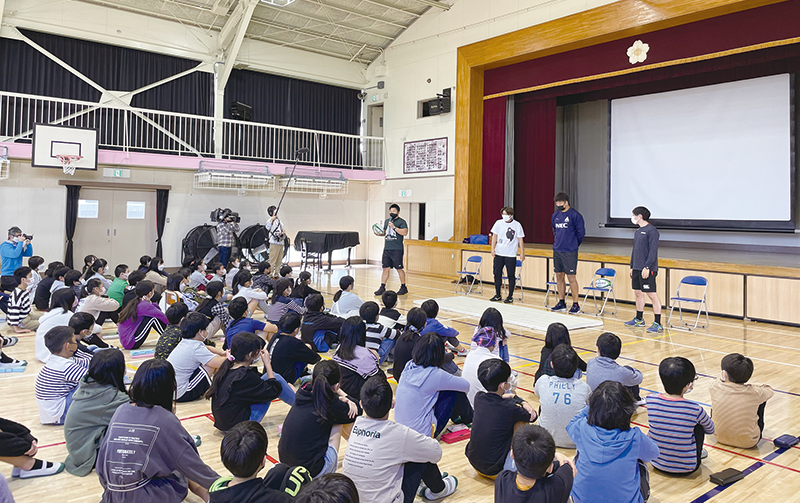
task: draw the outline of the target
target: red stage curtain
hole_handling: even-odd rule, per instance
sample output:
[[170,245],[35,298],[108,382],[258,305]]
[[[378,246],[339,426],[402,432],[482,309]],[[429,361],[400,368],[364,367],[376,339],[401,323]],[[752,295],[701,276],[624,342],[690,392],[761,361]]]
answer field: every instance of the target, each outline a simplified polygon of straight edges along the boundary
[[555,163],[556,141],[556,116],[557,106],[555,98],[517,102],[515,106],[515,217],[521,223],[526,234],[524,242],[552,244],[553,240],[551,225],[551,217],[554,211]]
[[481,233],[488,234],[494,222],[498,219],[504,204],[505,154],[506,119],[506,97],[484,101],[483,130],[482,185],[481,202],[482,206]]

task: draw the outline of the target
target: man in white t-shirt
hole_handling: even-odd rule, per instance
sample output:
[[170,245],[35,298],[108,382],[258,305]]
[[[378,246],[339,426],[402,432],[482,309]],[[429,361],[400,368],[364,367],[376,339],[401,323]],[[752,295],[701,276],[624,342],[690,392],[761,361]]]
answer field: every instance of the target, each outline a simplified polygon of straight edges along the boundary
[[167,358],[174,368],[176,379],[176,388],[175,397],[177,402],[187,402],[196,400],[203,396],[211,384],[211,375],[225,360],[225,353],[212,346],[206,346],[204,342],[208,335],[207,328],[210,320],[202,313],[192,312],[187,315],[181,323],[181,331],[182,339],[172,351]]
[[512,207],[504,207],[501,212],[502,219],[495,222],[491,230],[492,235],[491,248],[493,259],[493,269],[496,295],[489,300],[494,301],[502,301],[501,290],[503,275],[503,268],[505,268],[509,283],[509,293],[504,303],[513,303],[513,296],[516,285],[516,268],[517,254],[519,253],[521,263],[525,260],[523,239],[525,235],[521,225],[513,219],[514,211]]

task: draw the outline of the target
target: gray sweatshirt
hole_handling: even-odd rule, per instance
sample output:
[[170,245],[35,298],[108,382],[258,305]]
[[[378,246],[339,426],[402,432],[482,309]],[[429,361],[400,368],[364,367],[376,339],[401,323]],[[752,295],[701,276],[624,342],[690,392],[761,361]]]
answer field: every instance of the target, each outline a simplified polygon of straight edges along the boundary
[[629,387],[641,384],[643,377],[641,372],[628,366],[621,366],[612,358],[598,356],[590,360],[587,364],[587,381],[593,392],[602,382],[609,381],[615,381]]
[[125,404],[118,408],[111,421],[98,453],[96,470],[104,490],[102,501],[106,503],[179,503],[187,496],[189,479],[208,489],[220,476],[202,461],[193,440],[173,413],[159,406],[148,408]]

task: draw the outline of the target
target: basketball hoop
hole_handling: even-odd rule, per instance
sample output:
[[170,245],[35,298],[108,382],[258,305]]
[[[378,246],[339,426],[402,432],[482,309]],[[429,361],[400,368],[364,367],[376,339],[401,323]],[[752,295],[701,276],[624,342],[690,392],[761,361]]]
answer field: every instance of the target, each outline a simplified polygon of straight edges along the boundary
[[75,162],[76,163],[84,157],[77,155],[72,155],[58,154],[56,156],[62,164],[64,173],[70,175],[74,175],[76,168]]

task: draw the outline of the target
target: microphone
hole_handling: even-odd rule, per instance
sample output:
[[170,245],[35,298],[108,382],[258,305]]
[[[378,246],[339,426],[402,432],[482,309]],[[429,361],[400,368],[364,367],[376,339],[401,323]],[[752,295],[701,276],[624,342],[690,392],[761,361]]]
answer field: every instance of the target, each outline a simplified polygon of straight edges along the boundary
[[308,154],[310,151],[310,149],[306,147],[296,150],[296,155],[304,154]]

